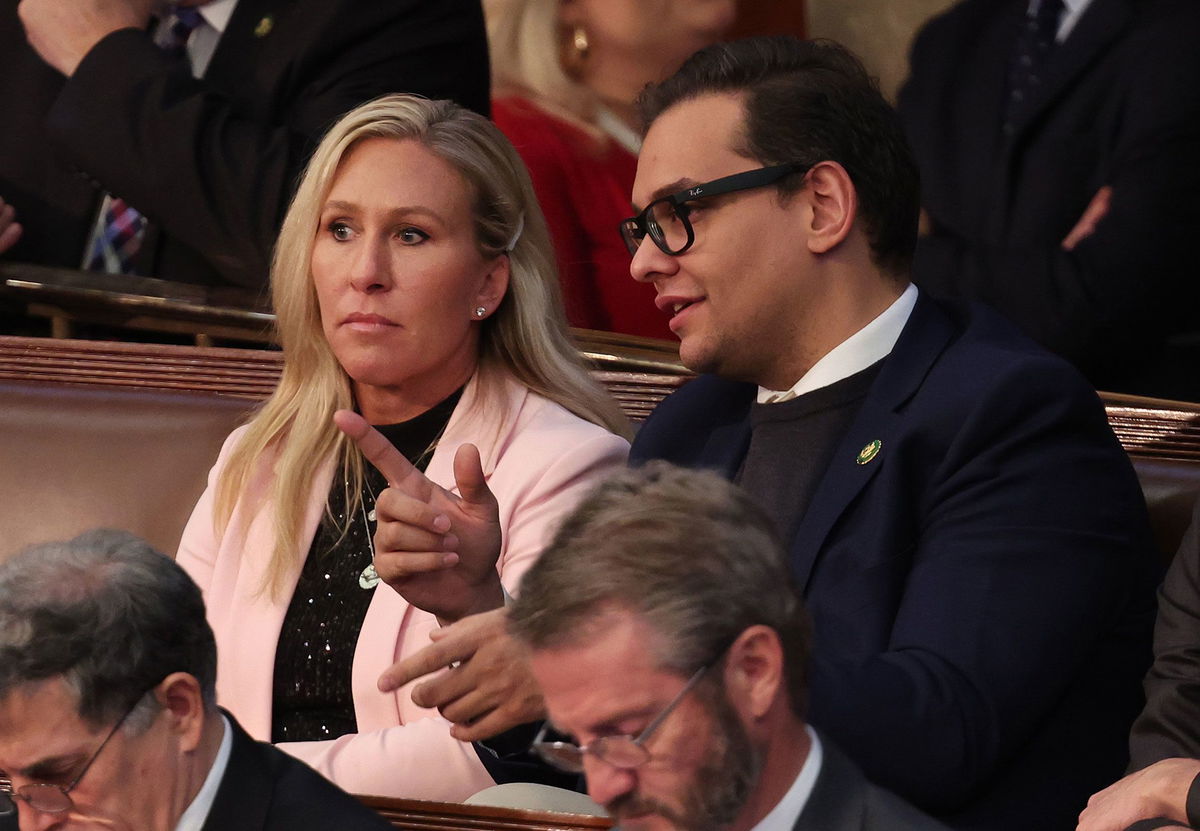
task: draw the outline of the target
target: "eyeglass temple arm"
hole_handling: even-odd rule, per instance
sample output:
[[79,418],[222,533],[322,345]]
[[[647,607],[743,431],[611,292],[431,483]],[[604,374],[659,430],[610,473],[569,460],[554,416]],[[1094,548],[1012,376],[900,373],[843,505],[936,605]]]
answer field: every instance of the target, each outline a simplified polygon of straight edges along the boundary
[[[695,687],[712,664],[708,664],[699,668],[672,700],[645,728],[633,742],[639,746],[652,735],[658,727],[683,699],[691,689]],[[533,747],[541,743],[545,738],[551,724],[550,720],[546,719],[532,741],[530,746]]]
[[706,664],[698,669],[674,698],[646,727],[634,741],[636,745],[641,746],[671,713],[688,693],[691,689],[695,687],[712,664]]
[[799,163],[787,163],[780,165],[757,169],[720,178],[704,185],[683,190],[668,197],[672,202],[677,204],[696,198],[716,196],[729,192],[751,189],[774,182],[793,173],[807,170],[812,166]]

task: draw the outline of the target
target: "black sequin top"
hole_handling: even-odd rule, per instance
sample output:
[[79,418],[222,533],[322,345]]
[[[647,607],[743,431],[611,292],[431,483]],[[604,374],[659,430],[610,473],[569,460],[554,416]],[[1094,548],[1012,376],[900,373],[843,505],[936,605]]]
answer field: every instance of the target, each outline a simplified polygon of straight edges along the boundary
[[[387,486],[383,476],[368,465],[362,508],[346,521],[345,483],[335,475],[327,510],[315,535],[284,620],[277,647],[274,666],[272,742],[332,739],[358,731],[351,689],[351,670],[357,639],[375,588],[361,588],[359,575],[373,561],[368,536],[374,532],[375,521],[365,522],[373,510],[376,496]],[[403,455],[423,472],[432,454],[425,452],[442,432],[461,395],[461,390],[416,418],[399,424],[375,426]]]

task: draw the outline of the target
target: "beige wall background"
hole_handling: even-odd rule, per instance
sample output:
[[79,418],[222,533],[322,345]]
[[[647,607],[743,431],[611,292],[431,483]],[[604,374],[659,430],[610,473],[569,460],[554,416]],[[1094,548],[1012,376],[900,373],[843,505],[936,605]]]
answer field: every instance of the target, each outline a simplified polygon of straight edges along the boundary
[[953,4],[954,0],[805,0],[808,37],[831,38],[842,43],[860,56],[870,71],[879,77],[881,90],[892,100],[907,74],[907,55],[912,38],[924,21]]

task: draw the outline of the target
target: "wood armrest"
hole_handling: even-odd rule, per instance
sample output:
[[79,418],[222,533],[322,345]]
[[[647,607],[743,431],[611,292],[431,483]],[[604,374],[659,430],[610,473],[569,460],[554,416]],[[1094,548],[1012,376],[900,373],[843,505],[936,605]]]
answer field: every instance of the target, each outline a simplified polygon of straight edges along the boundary
[[586,815],[426,801],[421,800],[359,795],[358,799],[379,813],[396,828],[414,831],[469,831],[480,829],[491,831],[576,831],[580,829],[607,829],[613,826],[611,819]]

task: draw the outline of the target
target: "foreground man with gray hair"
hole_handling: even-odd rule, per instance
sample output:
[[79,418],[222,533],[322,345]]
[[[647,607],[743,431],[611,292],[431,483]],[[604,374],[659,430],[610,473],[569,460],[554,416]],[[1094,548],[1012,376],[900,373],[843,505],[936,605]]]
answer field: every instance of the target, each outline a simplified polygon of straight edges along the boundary
[[565,521],[551,544],[523,580],[521,597],[511,609],[511,631],[531,649],[531,667],[541,687],[554,726],[574,737],[575,743],[547,741],[544,729],[533,747],[551,764],[586,773],[589,795],[606,806],[623,829],[851,831],[936,831],[944,827],[866,780],[848,759],[804,724],[804,665],[810,642],[806,617],[769,520],[744,492],[714,474],[651,463],[602,483]]
[[34,546],[0,564],[0,769],[12,784],[0,786],[0,828],[17,813],[21,829],[96,827],[150,831],[227,831],[262,829],[311,829],[383,831],[391,827],[377,815],[296,760],[266,744],[257,743],[215,705],[216,647],[198,587],[175,563],[129,533],[95,530],[67,542]]

